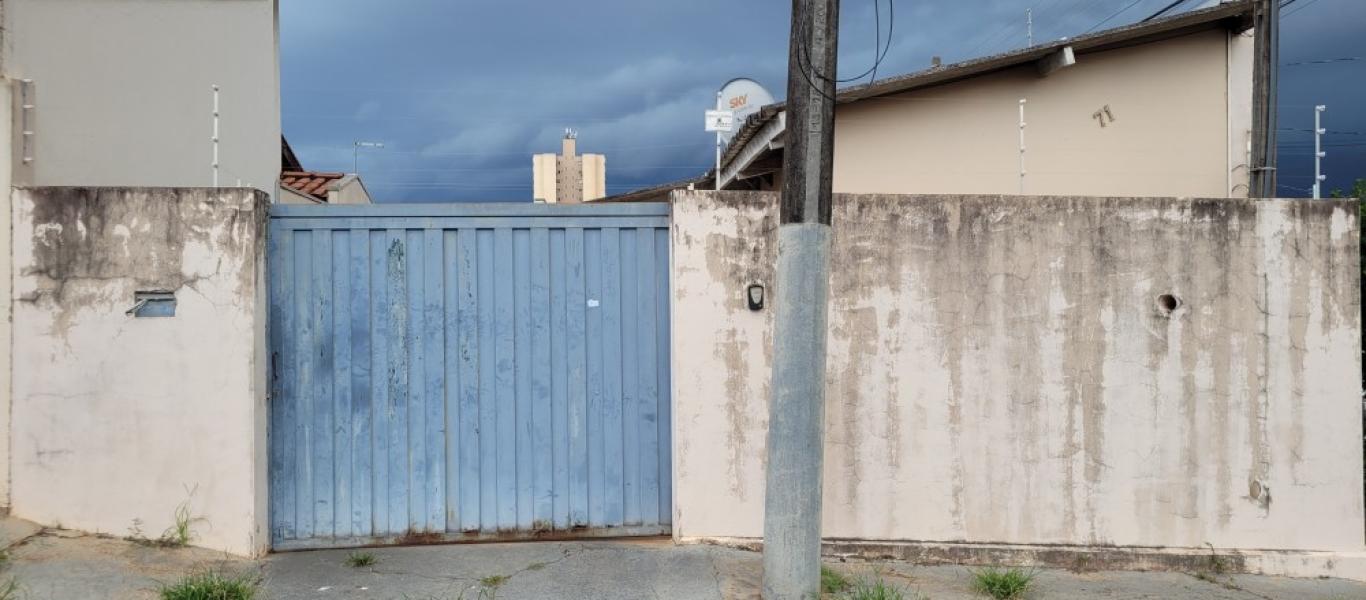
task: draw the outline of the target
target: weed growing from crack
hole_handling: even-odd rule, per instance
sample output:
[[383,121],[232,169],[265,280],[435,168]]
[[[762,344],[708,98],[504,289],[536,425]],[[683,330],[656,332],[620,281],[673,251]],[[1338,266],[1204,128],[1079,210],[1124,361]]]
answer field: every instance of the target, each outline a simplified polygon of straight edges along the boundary
[[377,559],[373,553],[367,552],[361,552],[353,551],[346,556],[344,563],[347,567],[358,568],[376,565]]
[[194,524],[206,520],[201,517],[193,517],[190,506],[198,485],[192,488],[187,488],[187,499],[178,505],[173,514],[173,525],[165,530],[159,538],[149,539],[144,535],[142,527],[143,521],[139,518],[134,518],[129,529],[129,535],[124,537],[124,540],[141,545],[156,547],[182,547],[187,545],[196,538],[193,529]]
[[533,571],[537,571],[543,569],[548,565],[544,562],[534,562],[527,566],[524,570]]
[[1208,570],[1217,575],[1221,575],[1226,574],[1229,570],[1229,566],[1224,558],[1218,555],[1215,549],[1211,543],[1206,542],[1206,546],[1208,547],[1210,552]]
[[975,590],[998,600],[1014,600],[1023,598],[1032,586],[1036,571],[1018,568],[1002,569],[994,567],[988,567],[977,571],[971,571],[973,578],[973,586]]
[[23,597],[21,587],[18,582],[17,578],[12,577],[0,583],[0,600],[19,600]]
[[192,529],[193,523],[197,521],[191,514],[189,505],[194,492],[190,490],[190,497],[176,507],[173,517],[175,523],[162,534],[161,539],[166,545],[179,547],[188,545],[194,536]]
[[511,578],[507,575],[491,575],[481,578],[479,581],[480,585],[488,589],[496,589],[505,583]]
[[229,576],[213,571],[203,571],[184,576],[174,584],[162,586],[159,591],[162,600],[253,600],[256,596],[257,582],[251,578],[244,576]]
[[835,597],[841,600],[926,600],[925,596],[917,592],[908,591],[905,587],[895,585],[887,582],[878,574],[871,577],[862,577],[849,584],[847,591]]
[[822,594],[837,594],[844,591],[850,586],[850,582],[846,576],[841,572],[826,566],[822,565],[820,573],[821,587]]

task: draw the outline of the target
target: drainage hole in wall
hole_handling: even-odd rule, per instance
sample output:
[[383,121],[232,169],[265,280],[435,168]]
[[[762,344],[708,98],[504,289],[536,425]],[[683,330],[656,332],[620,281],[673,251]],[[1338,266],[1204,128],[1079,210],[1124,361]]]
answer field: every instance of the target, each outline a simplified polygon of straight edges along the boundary
[[1159,308],[1163,313],[1168,315],[1181,306],[1182,302],[1178,297],[1170,294],[1163,294],[1157,297],[1157,304]]

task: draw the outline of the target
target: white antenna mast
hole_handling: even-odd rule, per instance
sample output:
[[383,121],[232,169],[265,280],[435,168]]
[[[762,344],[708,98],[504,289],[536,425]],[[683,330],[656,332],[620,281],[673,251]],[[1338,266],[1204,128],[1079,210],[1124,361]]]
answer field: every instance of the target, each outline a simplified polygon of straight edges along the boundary
[[1314,182],[1312,188],[1314,199],[1321,199],[1322,183],[1326,180],[1326,176],[1322,172],[1322,159],[1326,157],[1326,152],[1322,150],[1322,136],[1326,133],[1326,129],[1321,126],[1321,118],[1326,109],[1326,105],[1316,105],[1315,110],[1314,136],[1315,138],[1315,157],[1314,161],[1315,167]]
[[1032,7],[1026,9],[1027,27],[1027,33],[1028,47],[1033,47]]
[[213,119],[212,148],[212,186],[216,188],[219,186],[219,138],[220,134],[219,121],[220,114],[219,93],[220,88],[216,84],[212,86],[213,96],[213,110],[212,115]]
[[1020,196],[1025,194],[1025,179],[1026,175],[1025,162],[1025,155],[1026,151],[1025,140],[1025,130],[1026,126],[1025,115],[1025,111],[1026,99],[1022,98],[1019,101],[1019,192]]

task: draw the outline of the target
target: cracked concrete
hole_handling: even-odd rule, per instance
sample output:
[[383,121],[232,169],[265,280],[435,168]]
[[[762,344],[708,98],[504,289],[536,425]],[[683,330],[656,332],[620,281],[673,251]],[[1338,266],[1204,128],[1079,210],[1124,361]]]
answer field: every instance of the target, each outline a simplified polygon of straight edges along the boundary
[[[677,545],[663,539],[439,545],[362,549],[377,558],[371,567],[351,568],[344,563],[352,549],[281,553],[254,562],[203,549],[154,547],[116,538],[41,528],[14,518],[0,520],[0,542],[9,558],[0,565],[0,582],[16,579],[26,600],[65,600],[78,597],[120,600],[154,600],[160,586],[188,573],[209,569],[256,579],[263,600],[483,600],[604,599],[759,600],[761,556],[753,551],[709,545]],[[1344,600],[1366,597],[1366,584],[1339,580],[1220,575],[1203,579],[1184,573],[1099,572],[1078,573],[1061,570],[1039,570],[1032,600],[1157,600]],[[959,566],[917,566],[902,562],[827,561],[828,566],[853,578],[876,576],[935,600],[965,600],[982,598],[971,590],[971,571]],[[492,577],[506,577],[493,589],[484,583]]]

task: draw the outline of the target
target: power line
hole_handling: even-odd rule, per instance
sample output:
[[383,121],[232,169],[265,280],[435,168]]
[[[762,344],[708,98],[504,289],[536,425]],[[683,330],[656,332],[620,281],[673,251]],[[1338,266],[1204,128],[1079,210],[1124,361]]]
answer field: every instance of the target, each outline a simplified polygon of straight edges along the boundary
[[[1360,132],[1352,131],[1326,130],[1326,134],[1334,135],[1335,134],[1348,135],[1366,135]],[[1277,131],[1288,132],[1296,132],[1313,133],[1316,131],[1312,129],[1288,128],[1281,128]]]
[[1175,0],[1142,20],[1141,22],[1148,22],[1162,15],[1183,3],[1187,0]]
[[[1320,0],[1306,0],[1306,2],[1290,12],[1281,15],[1281,18],[1284,19],[1300,12],[1319,1]],[[1291,0],[1287,5],[1294,2],[1296,0]]]
[[1144,0],[1134,0],[1134,1],[1099,22],[1086,31],[1086,33],[1090,33],[1109,21],[1132,8]]
[[1331,64],[1347,62],[1352,62],[1366,60],[1366,57],[1343,57],[1339,58],[1301,61],[1287,63],[1282,63],[1281,66],[1293,66],[1312,65]]

